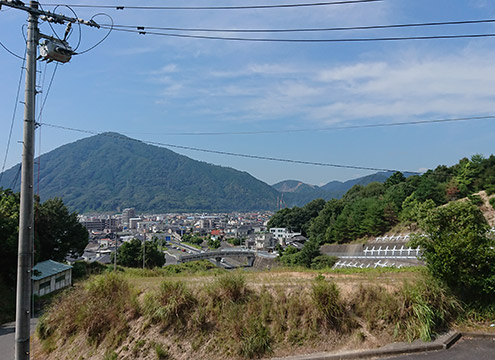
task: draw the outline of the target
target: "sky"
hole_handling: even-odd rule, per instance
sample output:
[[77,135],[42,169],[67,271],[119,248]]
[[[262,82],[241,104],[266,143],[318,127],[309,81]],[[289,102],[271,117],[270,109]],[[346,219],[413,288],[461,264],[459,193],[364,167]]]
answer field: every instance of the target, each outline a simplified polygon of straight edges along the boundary
[[[463,158],[478,154],[488,156],[494,152],[495,118],[384,127],[362,127],[369,125],[495,116],[495,37],[483,38],[354,42],[264,42],[200,39],[121,32],[116,27],[100,45],[65,64],[38,62],[38,111],[45,101],[39,120],[43,125],[36,132],[36,154],[43,154],[63,145],[101,132],[112,131],[147,142],[266,157],[360,167],[420,172],[441,165],[451,166]],[[229,10],[118,10],[74,6],[100,4],[131,6],[225,6],[310,3],[310,0],[206,0],[116,1],[73,0],[64,2],[40,2],[44,10],[54,10],[53,4],[71,5],[78,18],[92,19],[101,24],[111,24],[110,16],[116,25],[159,27],[217,29],[222,32],[165,31],[167,33],[230,37],[286,39],[339,39],[471,34],[495,34],[495,23],[344,31],[269,33],[228,33],[229,29],[305,29],[495,19],[495,2],[487,0],[387,0],[363,3],[284,8]],[[194,159],[245,171],[270,185],[290,178],[319,186],[335,179],[342,181],[371,174],[372,170],[278,162],[208,153],[168,146],[172,150]],[[0,48],[0,164],[8,169],[21,161],[23,104],[19,103],[13,117],[23,61]],[[24,56],[27,13],[4,6],[0,12],[0,42],[13,53]],[[82,26],[78,52],[84,52],[104,38],[109,30]],[[65,25],[41,23],[42,34],[63,36]],[[74,49],[78,44],[79,30],[76,25],[68,41]],[[71,9],[59,6],[55,11],[72,17]],[[22,77],[19,102],[23,100],[24,82]],[[14,119],[11,141],[7,147],[12,119]]]

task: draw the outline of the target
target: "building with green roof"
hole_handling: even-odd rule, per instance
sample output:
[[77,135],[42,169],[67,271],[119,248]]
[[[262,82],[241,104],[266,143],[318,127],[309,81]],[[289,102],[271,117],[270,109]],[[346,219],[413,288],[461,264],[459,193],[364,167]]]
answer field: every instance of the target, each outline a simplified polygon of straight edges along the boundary
[[33,294],[40,296],[42,296],[69,286],[71,285],[72,277],[72,266],[61,263],[51,260],[47,260],[36,264],[33,268],[32,276],[33,284]]

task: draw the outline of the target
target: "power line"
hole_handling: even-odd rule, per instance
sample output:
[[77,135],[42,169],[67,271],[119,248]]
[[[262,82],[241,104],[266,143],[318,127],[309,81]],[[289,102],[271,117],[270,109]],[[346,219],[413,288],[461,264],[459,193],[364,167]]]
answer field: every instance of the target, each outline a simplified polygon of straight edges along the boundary
[[38,115],[38,119],[41,121],[42,114],[47,100],[49,94],[51,89],[54,78],[58,68],[59,64],[60,63],[56,62],[55,67],[52,74],[46,93],[44,97],[43,96],[43,101]]
[[24,60],[26,59],[16,54],[10,50],[0,41],[0,46],[6,51],[13,56],[19,59]]
[[[307,28],[266,29],[228,29],[196,28],[166,27],[161,27],[137,25],[120,25],[114,24],[114,28],[135,29],[139,31],[153,30],[176,31],[205,32],[243,33],[272,33],[295,32],[315,32],[338,31],[365,30],[399,28],[420,27],[442,26],[453,25],[481,24],[486,23],[494,23],[495,19],[483,19],[479,20],[469,20],[453,21],[439,22],[417,23],[400,24],[380,25],[341,27]],[[102,26],[111,26],[111,24],[99,24]]]
[[253,159],[296,164],[310,165],[315,166],[330,167],[351,169],[375,171],[398,172],[396,171],[407,172],[417,174],[421,174],[418,172],[372,167],[349,165],[298,160],[256,155],[236,153],[232,152],[207,149],[159,142],[144,140],[139,140],[107,133],[100,133],[95,131],[79,129],[68,127],[45,123],[40,124],[60,129],[73,131],[95,135],[101,135],[116,138],[123,140],[139,142],[157,146],[168,147],[186,150],[223,155]]
[[[156,135],[171,136],[210,136],[233,135],[248,135],[269,134],[292,133],[313,132],[352,129],[376,128],[383,127],[409,126],[416,125],[453,122],[470,121],[480,120],[495,119],[495,115],[488,115],[486,116],[479,116],[456,118],[450,118],[426,120],[409,121],[392,123],[380,123],[360,125],[354,125],[338,126],[315,128],[292,129],[272,130],[246,131],[218,132],[185,132],[163,133],[151,133]],[[140,133],[144,135],[149,133]]]
[[[237,10],[260,9],[287,8],[314,7],[319,6],[342,5],[350,4],[369,3],[380,2],[385,0],[343,0],[341,1],[320,2],[310,3],[284,4],[266,5],[229,6],[135,6],[113,5],[99,5],[79,4],[71,5],[71,7],[78,8],[99,8],[121,10],[127,9],[138,10]],[[64,6],[64,4],[44,4],[44,6]]]
[[10,146],[15,119],[17,108],[19,101],[20,88],[21,86],[24,68],[25,60],[25,55],[24,53],[23,64],[21,65],[21,69],[17,88],[17,92],[14,107],[9,133],[6,150],[4,160],[2,165],[2,169],[0,173],[0,183],[1,183],[6,164],[10,147]]
[[[297,43],[334,43],[357,42],[397,41],[420,40],[452,39],[471,38],[482,38],[495,37],[495,33],[473,34],[443,35],[417,36],[393,37],[356,38],[326,39],[288,39],[266,38],[253,38],[231,37],[216,36],[196,35],[155,32],[145,31],[141,30],[121,29],[113,27],[113,30],[122,32],[137,33],[141,35],[153,35],[171,37],[215,40],[237,41],[260,42],[274,42]],[[103,28],[110,29],[106,26],[100,26]]]

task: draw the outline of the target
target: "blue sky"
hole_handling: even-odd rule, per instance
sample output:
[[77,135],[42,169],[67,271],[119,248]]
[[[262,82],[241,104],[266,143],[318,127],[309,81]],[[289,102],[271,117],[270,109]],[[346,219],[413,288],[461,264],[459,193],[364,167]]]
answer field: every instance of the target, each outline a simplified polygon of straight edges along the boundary
[[[291,130],[495,115],[495,38],[355,43],[265,43],[191,39],[135,34],[114,31],[100,46],[58,67],[41,119],[44,123],[99,132],[114,131],[142,140],[222,151],[326,163],[415,171],[456,163],[460,158],[478,153],[488,156],[494,152],[495,119],[460,122],[377,128],[283,132]],[[90,8],[74,8],[80,18],[88,19],[100,12],[109,13],[116,24],[173,27],[229,29],[267,29],[333,27],[486,19],[495,18],[495,2],[486,0],[384,0],[380,2],[287,9],[200,11],[105,10]],[[287,179],[295,179],[316,185],[368,175],[370,171],[282,163],[225,156],[170,148],[192,158],[245,171],[270,184]],[[272,34],[216,34],[222,36],[329,39],[341,38],[495,33],[495,23],[441,27],[336,32]],[[1,81],[0,86],[0,159],[3,163],[22,62],[0,48]],[[28,18],[24,12],[3,8],[0,14],[0,41],[16,54],[24,54],[24,42],[21,28]],[[282,0],[216,1],[71,1],[63,4],[100,4],[188,6],[304,3],[309,1]],[[45,153],[62,145],[90,135],[43,125],[37,132],[37,153]],[[23,108],[21,104],[17,111],[6,169],[21,161]],[[80,51],[89,48],[105,35],[106,30],[83,27]],[[282,131],[278,133],[247,135],[186,136],[173,134],[188,132],[239,132],[243,131]],[[39,62],[39,82],[45,92],[55,65]],[[77,27],[69,40],[73,48],[77,43]],[[42,23],[41,32],[51,34],[53,29]],[[96,22],[109,23],[105,16],[97,16]],[[64,26],[52,25],[59,34],[63,34]],[[71,14],[65,7],[56,11]]]

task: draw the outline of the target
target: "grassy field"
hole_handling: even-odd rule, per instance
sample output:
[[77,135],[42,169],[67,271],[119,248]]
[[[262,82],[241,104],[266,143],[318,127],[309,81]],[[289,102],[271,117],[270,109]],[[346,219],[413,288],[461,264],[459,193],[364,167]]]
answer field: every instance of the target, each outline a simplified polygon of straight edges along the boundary
[[208,263],[191,263],[154,270],[119,269],[118,273],[108,273],[93,277],[60,296],[40,320],[34,345],[34,358],[39,359],[212,359],[258,358],[329,350],[376,347],[395,340],[429,339],[436,332],[448,327],[461,311],[461,305],[433,280],[428,278],[422,269],[393,270],[389,269],[322,271],[317,272],[300,269],[280,269],[262,272],[242,271],[229,272],[210,267]]

